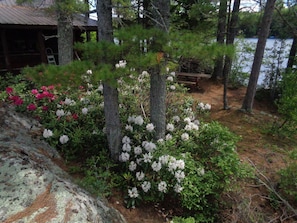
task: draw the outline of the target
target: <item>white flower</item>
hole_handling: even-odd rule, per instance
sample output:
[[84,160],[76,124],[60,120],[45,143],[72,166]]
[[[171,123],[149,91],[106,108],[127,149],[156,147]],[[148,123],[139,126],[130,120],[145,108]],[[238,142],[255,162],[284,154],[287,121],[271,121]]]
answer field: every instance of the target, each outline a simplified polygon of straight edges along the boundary
[[143,161],[146,163],[150,163],[153,157],[150,152],[149,153],[143,154]]
[[150,123],[146,125],[146,128],[148,132],[152,132],[154,129],[155,128],[153,124],[151,123]]
[[168,155],[163,155],[159,157],[159,162],[164,165],[167,164],[170,158],[170,156]]
[[184,120],[184,122],[188,123],[188,125],[191,121],[191,118],[190,117],[186,117]]
[[43,133],[43,137],[45,138],[49,138],[49,137],[53,136],[53,132],[52,131],[48,129],[44,129]]
[[183,188],[181,185],[177,184],[174,186],[174,191],[177,193],[182,193],[180,192],[184,189]]
[[174,157],[170,157],[170,159],[168,163],[168,169],[171,173],[172,172],[177,169],[176,159]]
[[185,163],[184,160],[183,160],[179,159],[181,160],[176,160],[176,162],[177,168],[182,169],[186,168],[185,167]]
[[156,149],[156,145],[152,142],[148,142],[144,144],[144,147],[147,152],[152,152]]
[[133,161],[131,161],[129,165],[129,170],[131,171],[135,171],[137,167],[137,164]]
[[145,193],[149,191],[151,187],[151,183],[148,181],[144,181],[141,186],[143,190]]
[[171,90],[175,90],[176,89],[175,85],[171,85],[170,88]]
[[161,138],[157,140],[157,143],[162,144],[164,141],[165,140]]
[[66,105],[74,105],[77,103],[73,100],[68,98],[66,98],[64,102]]
[[166,71],[168,74],[169,70],[169,67],[166,67]]
[[118,64],[115,65],[117,69],[118,68],[125,68],[127,63],[125,60],[120,60]]
[[144,180],[142,179],[146,176],[145,175],[142,171],[140,172],[136,172],[136,177],[138,181]]
[[173,82],[173,77],[172,76],[168,76],[167,79],[167,81],[172,82]]
[[144,123],[144,121],[142,117],[143,116],[139,116],[135,117],[134,123],[140,126]]
[[174,116],[172,117],[173,121],[178,122],[180,121],[180,117],[178,116]]
[[137,198],[139,195],[138,191],[136,187],[131,188],[133,189],[128,189],[128,196],[131,198]]
[[199,120],[194,120],[194,122],[192,123],[195,123],[199,128],[200,122]]
[[204,167],[203,169],[201,166],[198,170],[199,175],[204,175],[205,173]]
[[88,70],[85,72],[89,75],[93,74],[92,73],[92,70]]
[[141,75],[141,76],[146,77],[150,76],[149,75],[149,74],[147,71],[143,71]]
[[192,122],[188,125],[190,125],[192,130],[199,130],[199,126]]
[[176,73],[174,72],[170,72],[170,75],[174,77],[176,76]]
[[129,153],[125,152],[122,152],[119,157],[119,160],[123,162],[127,162],[128,161],[130,157]]
[[149,143],[148,141],[143,141],[142,144],[143,147],[147,146],[145,145]]
[[61,144],[64,144],[68,142],[69,141],[69,137],[67,135],[63,135],[61,136],[60,136],[59,140]]
[[207,103],[207,104],[204,105],[205,110],[211,110],[211,105]]
[[70,105],[72,101],[71,99],[67,98],[64,100],[64,102],[66,105]]
[[161,181],[158,185],[158,190],[161,192],[165,193],[167,189],[167,183],[165,181]]
[[187,131],[191,131],[192,129],[192,125],[191,124],[187,124],[184,129]]
[[200,109],[204,110],[204,103],[200,102],[201,103],[198,103],[197,107]]
[[84,108],[86,107],[82,108],[82,114],[86,115],[88,112],[88,108]]
[[168,123],[166,127],[167,130],[171,132],[174,131],[174,125],[170,123]]
[[87,83],[87,85],[88,89],[92,89],[93,87],[93,85],[89,83]]
[[167,134],[165,137],[166,142],[167,141],[172,139],[172,135],[171,134]]
[[86,98],[81,98],[80,101],[84,104],[89,104],[90,102],[90,100]]
[[189,134],[188,133],[184,133],[181,135],[181,139],[184,141],[190,140],[189,139]]
[[136,161],[136,162],[139,166],[143,160],[143,158],[137,158]]
[[127,123],[134,123],[135,122],[135,118],[137,118],[133,115],[134,116],[129,116],[127,121],[129,122]]
[[99,105],[100,108],[104,108],[104,102],[101,102]]
[[177,170],[175,173],[175,177],[179,183],[185,178],[185,173],[181,170]]
[[134,148],[134,153],[135,155],[139,155],[142,154],[142,148],[139,146],[135,147]]
[[131,145],[127,143],[124,143],[122,147],[122,150],[126,152],[130,152],[131,150]]
[[133,132],[133,127],[130,125],[126,125],[125,130],[132,132]]
[[98,87],[98,91],[102,93],[103,91],[103,85],[101,83]]
[[159,162],[154,161],[151,166],[152,168],[155,172],[159,172],[162,167],[162,164]]
[[130,144],[131,142],[130,138],[128,136],[124,136],[122,139],[122,143],[124,144],[127,143],[125,144]]
[[63,109],[59,109],[56,111],[56,115],[59,117],[61,117],[65,115],[65,113]]

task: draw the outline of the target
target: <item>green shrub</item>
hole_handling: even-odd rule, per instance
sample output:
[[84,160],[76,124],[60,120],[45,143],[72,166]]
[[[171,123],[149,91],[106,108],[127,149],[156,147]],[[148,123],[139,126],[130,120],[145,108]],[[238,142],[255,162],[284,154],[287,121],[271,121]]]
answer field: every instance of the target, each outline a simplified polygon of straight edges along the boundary
[[283,74],[281,84],[281,93],[280,98],[277,103],[279,113],[282,115],[282,122],[276,122],[273,127],[276,132],[284,136],[290,137],[291,136],[296,134],[297,132],[297,93],[296,89],[297,81],[297,72],[295,71],[291,71],[293,72]]
[[284,194],[287,199],[294,202],[296,205],[297,203],[297,161],[296,163],[297,158],[296,153],[297,155],[297,150],[293,150],[290,155],[291,158],[293,159],[292,162],[290,162],[286,168],[282,169],[279,171],[280,177],[279,184],[280,182],[280,188],[281,190]]

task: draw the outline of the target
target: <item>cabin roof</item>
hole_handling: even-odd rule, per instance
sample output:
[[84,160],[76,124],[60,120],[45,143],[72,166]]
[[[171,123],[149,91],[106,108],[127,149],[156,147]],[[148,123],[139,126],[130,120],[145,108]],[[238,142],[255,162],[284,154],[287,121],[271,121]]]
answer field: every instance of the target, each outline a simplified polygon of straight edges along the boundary
[[[51,5],[53,0],[38,0],[33,2],[35,3],[29,4],[17,5],[15,0],[0,0],[0,26],[6,25],[9,26],[13,25],[24,26],[57,26],[57,21],[56,16],[49,13],[46,9]],[[89,18],[87,18],[83,15],[76,15],[73,22],[74,27],[92,29],[97,30],[97,21]]]

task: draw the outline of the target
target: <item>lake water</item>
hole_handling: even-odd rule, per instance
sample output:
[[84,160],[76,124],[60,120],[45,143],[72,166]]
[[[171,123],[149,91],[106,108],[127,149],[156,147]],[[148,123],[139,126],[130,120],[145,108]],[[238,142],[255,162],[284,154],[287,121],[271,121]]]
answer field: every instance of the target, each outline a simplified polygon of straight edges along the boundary
[[[290,49],[293,41],[292,39],[289,39],[282,41],[279,39],[267,39],[264,55],[263,61],[258,81],[258,85],[262,84],[265,77],[265,74],[271,72],[278,67],[282,69],[286,68]],[[235,66],[239,66],[243,72],[250,73],[252,67],[254,55],[255,50],[258,39],[256,38],[247,38],[240,40],[239,38],[235,42],[239,44],[237,50],[238,58],[235,62]]]

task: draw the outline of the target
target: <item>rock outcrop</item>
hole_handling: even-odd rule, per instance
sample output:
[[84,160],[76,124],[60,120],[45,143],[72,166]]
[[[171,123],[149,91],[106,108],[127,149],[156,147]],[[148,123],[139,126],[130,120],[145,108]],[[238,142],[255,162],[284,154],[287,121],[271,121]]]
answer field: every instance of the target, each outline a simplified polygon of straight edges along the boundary
[[108,206],[106,201],[97,199],[91,196],[85,191],[73,183],[69,175],[58,166],[56,161],[62,161],[56,150],[37,137],[42,128],[36,121],[15,113],[12,107],[0,103],[0,222],[7,223],[67,223],[84,223],[88,222],[93,223],[125,223],[126,221],[118,211]]

